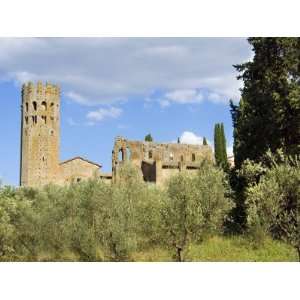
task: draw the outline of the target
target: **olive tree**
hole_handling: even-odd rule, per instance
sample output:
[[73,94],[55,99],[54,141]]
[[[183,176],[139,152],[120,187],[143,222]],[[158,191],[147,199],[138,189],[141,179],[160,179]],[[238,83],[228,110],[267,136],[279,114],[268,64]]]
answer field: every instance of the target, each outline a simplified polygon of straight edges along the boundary
[[266,171],[265,175],[262,176],[258,184],[252,186],[247,189],[247,198],[246,202],[247,210],[247,224],[250,232],[259,240],[263,239],[267,235],[282,239],[289,243],[296,248],[300,260],[300,242],[299,223],[300,187],[300,165],[299,160],[287,158],[284,162],[279,164],[274,163],[272,167]]
[[165,233],[165,240],[176,252],[176,257],[177,261],[183,261],[183,257],[182,252],[188,247],[191,242],[201,242],[206,235],[221,232],[224,220],[225,220],[229,211],[233,207],[233,203],[228,197],[229,188],[224,171],[205,161],[202,165],[197,175],[192,175],[183,172],[174,176],[169,180],[167,190],[168,196],[165,201],[164,205],[163,214]]
[[15,251],[15,247],[16,230],[15,226],[11,223],[11,216],[16,213],[16,209],[17,209],[16,205],[15,200],[12,196],[9,190],[5,188],[0,190],[0,261],[10,260],[14,257]]

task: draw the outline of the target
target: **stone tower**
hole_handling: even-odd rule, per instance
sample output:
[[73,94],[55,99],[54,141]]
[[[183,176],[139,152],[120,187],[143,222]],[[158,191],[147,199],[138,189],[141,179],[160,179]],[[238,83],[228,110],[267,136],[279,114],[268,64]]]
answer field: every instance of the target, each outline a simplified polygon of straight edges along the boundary
[[22,90],[21,123],[21,152],[20,175],[20,185],[36,187],[55,181],[59,171],[59,153],[60,123],[60,91],[58,86],[49,84],[43,85],[40,81],[35,85],[31,82],[24,84]]

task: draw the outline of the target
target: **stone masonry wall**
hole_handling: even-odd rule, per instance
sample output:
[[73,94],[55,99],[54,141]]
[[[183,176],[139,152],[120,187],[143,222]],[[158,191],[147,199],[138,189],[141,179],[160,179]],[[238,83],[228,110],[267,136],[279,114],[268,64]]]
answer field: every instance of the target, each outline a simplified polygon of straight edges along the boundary
[[194,173],[201,167],[201,162],[205,159],[213,161],[213,154],[210,146],[168,143],[159,143],[139,141],[131,141],[121,137],[116,137],[112,157],[112,174],[114,182],[118,180],[118,168],[126,161],[131,161],[132,164],[136,166],[140,174],[145,181],[160,184],[164,184],[167,179],[174,174],[184,170]]

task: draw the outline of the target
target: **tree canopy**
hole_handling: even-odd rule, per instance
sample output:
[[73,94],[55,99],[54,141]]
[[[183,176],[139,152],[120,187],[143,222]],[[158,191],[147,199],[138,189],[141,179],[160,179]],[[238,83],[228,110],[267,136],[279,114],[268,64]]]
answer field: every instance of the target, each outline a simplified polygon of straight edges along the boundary
[[152,142],[153,140],[152,136],[150,133],[145,136],[145,141]]
[[254,52],[253,60],[245,63],[234,66],[240,74],[237,79],[243,79],[242,97],[239,104],[235,105],[231,100],[231,109],[234,131],[234,153],[236,166],[240,167],[243,161],[248,158],[255,161],[259,161],[263,154],[269,149],[274,153],[278,148],[282,148],[286,154],[300,154],[300,54],[300,38],[249,38],[248,40],[252,47]]

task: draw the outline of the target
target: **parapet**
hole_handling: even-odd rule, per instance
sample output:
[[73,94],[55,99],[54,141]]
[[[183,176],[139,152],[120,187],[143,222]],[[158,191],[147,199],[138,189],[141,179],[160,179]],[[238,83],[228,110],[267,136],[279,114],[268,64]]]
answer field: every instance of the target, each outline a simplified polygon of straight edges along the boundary
[[22,96],[26,98],[31,96],[46,95],[52,95],[56,97],[60,95],[60,89],[58,85],[51,84],[47,82],[44,84],[40,81],[39,81],[35,84],[32,82],[30,82],[23,84],[22,89]]

